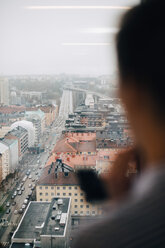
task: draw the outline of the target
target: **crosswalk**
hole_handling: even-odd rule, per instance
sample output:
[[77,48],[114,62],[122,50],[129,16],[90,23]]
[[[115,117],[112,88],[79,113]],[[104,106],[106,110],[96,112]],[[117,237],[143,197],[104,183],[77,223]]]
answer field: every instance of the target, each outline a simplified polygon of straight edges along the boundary
[[0,242],[0,247],[8,248],[10,245],[10,243],[8,242]]

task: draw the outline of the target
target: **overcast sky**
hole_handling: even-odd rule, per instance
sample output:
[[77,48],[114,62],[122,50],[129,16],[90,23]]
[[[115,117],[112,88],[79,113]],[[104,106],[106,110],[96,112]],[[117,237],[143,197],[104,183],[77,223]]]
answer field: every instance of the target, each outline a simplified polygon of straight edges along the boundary
[[114,37],[117,30],[120,17],[127,9],[134,4],[139,2],[139,0],[82,0],[67,1],[59,0],[0,0],[0,75],[7,74],[49,74],[68,73],[93,75],[106,74],[112,74],[116,69]]

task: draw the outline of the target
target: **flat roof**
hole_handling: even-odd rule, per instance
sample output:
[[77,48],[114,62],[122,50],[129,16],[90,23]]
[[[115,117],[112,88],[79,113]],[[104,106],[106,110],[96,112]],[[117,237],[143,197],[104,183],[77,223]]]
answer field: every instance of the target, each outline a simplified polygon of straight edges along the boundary
[[34,239],[36,238],[35,227],[37,226],[41,226],[45,220],[50,206],[50,202],[30,202],[28,207],[24,215],[23,216],[19,226],[18,227],[18,228],[14,234],[13,238],[11,239],[18,239],[16,238],[25,239]]
[[[65,235],[65,230],[67,226],[68,218],[68,212],[70,207],[70,203],[71,199],[69,198],[53,198],[49,210],[46,220],[45,224],[42,230],[41,236],[44,235],[61,236]],[[62,202],[62,204],[58,204],[58,200]],[[63,223],[63,224],[61,223],[62,221]],[[53,215],[53,220],[52,218]],[[64,218],[64,223],[63,221]],[[55,229],[56,227],[56,231]]]
[[[13,243],[18,241],[17,240],[19,239],[23,241],[28,240],[32,242],[33,242],[34,239],[38,238],[38,232],[40,236],[51,235],[57,236],[61,236],[65,235],[65,231],[67,226],[68,218],[68,214],[70,207],[70,198],[63,198],[55,197],[57,198],[53,198],[51,202],[38,202],[34,201],[30,202],[27,209],[23,216],[19,225],[12,238]],[[64,219],[65,224],[64,222],[63,224],[59,223]],[[66,220],[64,217],[65,213],[66,215]],[[59,201],[61,201],[60,205]],[[14,247],[13,245],[12,248]]]

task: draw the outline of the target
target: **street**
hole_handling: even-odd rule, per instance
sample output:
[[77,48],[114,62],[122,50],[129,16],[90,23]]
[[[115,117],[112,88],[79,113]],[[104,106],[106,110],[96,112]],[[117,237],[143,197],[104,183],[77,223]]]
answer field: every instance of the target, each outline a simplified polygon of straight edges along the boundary
[[[6,190],[9,190],[1,200],[1,203],[4,207],[4,213],[0,215],[0,237],[1,243],[5,244],[9,244],[12,234],[15,230],[20,221],[25,210],[25,208],[22,213],[16,213],[15,210],[19,211],[22,207],[26,198],[31,191],[32,193],[28,201],[35,200],[35,186],[42,172],[42,169],[45,165],[49,157],[51,152],[55,145],[57,141],[60,137],[65,125],[65,121],[72,109],[72,94],[68,91],[64,91],[61,102],[60,109],[60,115],[56,119],[52,127],[47,127],[44,134],[42,138],[42,142],[45,147],[45,152],[38,154],[32,154],[26,153],[23,159],[23,163],[20,164],[19,169],[18,178],[17,180],[13,180],[7,185]],[[24,189],[19,196],[17,189],[21,184]],[[25,182],[22,181],[28,172],[30,172]],[[16,190],[17,194],[14,199],[10,199]],[[10,206],[5,206],[8,202]],[[6,213],[9,208],[10,213]],[[34,186],[34,190],[30,189]]]

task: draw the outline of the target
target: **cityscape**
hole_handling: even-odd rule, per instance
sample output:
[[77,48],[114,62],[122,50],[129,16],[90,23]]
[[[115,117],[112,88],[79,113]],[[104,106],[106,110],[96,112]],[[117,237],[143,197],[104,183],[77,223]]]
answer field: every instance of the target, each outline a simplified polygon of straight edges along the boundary
[[[116,76],[87,77],[63,75],[54,76],[27,76],[1,77],[0,83],[0,189],[0,236],[2,247],[24,247],[25,243],[29,247],[71,247],[74,236],[73,233],[83,221],[89,221],[98,216],[102,215],[104,211],[103,205],[87,202],[85,195],[81,188],[75,172],[80,169],[88,169],[93,170],[98,174],[107,173],[114,161],[117,154],[132,143],[131,131],[119,99],[115,97],[116,87]],[[110,90],[111,94],[104,94]]]
[[[0,248],[73,248],[78,233],[84,225],[93,223],[93,221],[100,220],[113,205],[112,201],[106,198],[106,190],[96,182],[101,182],[101,178],[109,174],[118,154],[124,151],[133,144],[134,139],[131,128],[126,117],[124,107],[119,96],[119,71],[116,53],[116,35],[119,30],[122,15],[140,1],[136,0],[50,0],[1,0],[0,7],[0,32],[1,36],[0,45],[0,181]],[[93,178],[86,178],[81,182],[82,174],[95,176]],[[129,172],[136,173],[136,167],[129,165]]]

